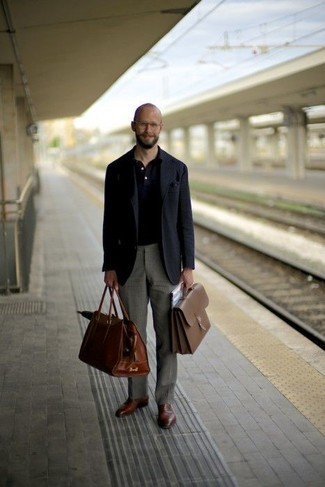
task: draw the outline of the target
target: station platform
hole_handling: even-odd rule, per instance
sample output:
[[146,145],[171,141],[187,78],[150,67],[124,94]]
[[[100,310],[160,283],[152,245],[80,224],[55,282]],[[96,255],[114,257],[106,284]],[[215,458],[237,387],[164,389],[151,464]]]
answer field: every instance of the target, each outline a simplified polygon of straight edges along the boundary
[[161,430],[157,424],[157,410],[153,395],[155,365],[152,326],[149,322],[148,348],[151,366],[149,406],[138,411],[129,418],[115,418],[115,410],[126,398],[126,380],[113,378],[88,367],[77,359],[83,334],[88,322],[76,312],[81,309],[96,310],[103,288],[101,236],[102,222],[102,203],[96,194],[76,183],[59,167],[43,166],[41,170],[41,192],[37,199],[38,216],[29,293],[0,297],[0,362],[1,392],[0,415],[0,486],[75,486],[79,487],[104,486],[120,487],[161,486],[302,486],[319,487],[325,484],[325,402],[324,387],[325,357],[322,351],[229,283],[198,262],[194,280],[204,283],[210,299],[208,312],[213,326],[194,356],[179,356],[179,375],[175,401],[177,424],[170,430]]

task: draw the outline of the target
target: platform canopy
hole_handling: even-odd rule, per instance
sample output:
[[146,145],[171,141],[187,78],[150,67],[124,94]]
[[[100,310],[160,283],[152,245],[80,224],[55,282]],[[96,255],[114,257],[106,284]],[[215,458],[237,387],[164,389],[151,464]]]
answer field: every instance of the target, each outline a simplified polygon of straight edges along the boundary
[[90,106],[131,66],[168,32],[199,2],[191,0],[37,0],[0,0],[0,64],[11,64],[15,66],[14,80],[16,96],[27,95],[35,121],[79,115]]
[[185,127],[201,123],[206,123],[282,111],[287,107],[295,109],[320,105],[325,105],[325,49],[323,48],[311,53],[280,64],[211,90],[175,104],[168,109],[164,109],[164,121],[166,129],[172,129],[178,127]]

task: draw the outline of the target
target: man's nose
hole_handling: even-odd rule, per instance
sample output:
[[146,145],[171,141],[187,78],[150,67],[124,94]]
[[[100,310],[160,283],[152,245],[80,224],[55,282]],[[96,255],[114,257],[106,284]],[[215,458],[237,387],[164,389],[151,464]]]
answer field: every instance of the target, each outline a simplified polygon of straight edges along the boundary
[[146,123],[145,126],[145,133],[150,133],[152,131],[152,127],[150,123]]

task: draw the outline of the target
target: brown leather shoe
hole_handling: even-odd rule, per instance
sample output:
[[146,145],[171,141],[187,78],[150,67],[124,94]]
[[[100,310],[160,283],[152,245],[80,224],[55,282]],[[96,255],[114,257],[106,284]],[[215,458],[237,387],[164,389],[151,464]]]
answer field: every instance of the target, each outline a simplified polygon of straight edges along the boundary
[[161,428],[168,429],[172,427],[176,422],[176,416],[171,405],[169,404],[163,404],[158,406],[158,424]]
[[135,399],[128,398],[119,408],[116,412],[116,416],[118,417],[122,417],[127,416],[132,414],[139,408],[140,408],[144,407],[148,405],[149,399],[147,395],[146,397]]

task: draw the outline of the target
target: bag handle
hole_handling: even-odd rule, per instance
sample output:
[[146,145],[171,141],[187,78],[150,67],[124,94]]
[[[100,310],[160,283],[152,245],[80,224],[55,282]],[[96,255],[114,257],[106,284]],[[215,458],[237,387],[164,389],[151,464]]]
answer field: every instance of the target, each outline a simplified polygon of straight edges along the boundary
[[106,293],[107,289],[107,286],[105,286],[101,299],[99,306],[97,311],[99,312],[97,313],[100,313]]
[[[115,292],[118,298],[118,299],[121,309],[123,315],[124,321],[130,321],[130,319],[125,307],[125,306],[119,293],[113,288],[109,288],[111,299],[113,299],[114,293]],[[115,303],[114,304],[115,306]],[[116,308],[115,309],[116,311]]]
[[[110,288],[110,292],[111,296],[110,299],[109,310],[108,315],[111,316],[112,312],[112,306],[114,309],[115,315],[118,316],[118,314],[114,298],[113,294]],[[101,299],[97,312],[99,314],[100,314],[103,304],[104,300],[107,290],[108,286],[106,284],[101,298]]]
[[[111,316],[112,308],[112,306],[117,317],[119,315],[118,314],[114,298],[114,292],[117,295],[121,309],[123,316],[124,321],[130,321],[129,316],[127,312],[124,304],[118,292],[113,288],[109,288],[110,295],[109,316]],[[104,300],[108,287],[106,284],[101,298],[101,300],[98,309],[98,313],[102,312],[101,311]]]
[[[116,294],[119,302],[123,317],[123,321],[127,324],[128,335],[130,340],[130,344],[131,348],[129,352],[130,357],[132,357],[132,360],[136,360],[136,353],[138,341],[138,338],[136,326],[130,319],[124,304],[120,295],[114,288],[109,288],[110,296],[109,316],[111,316],[112,307],[113,305],[116,316],[118,316],[117,310],[114,297],[114,293]],[[108,286],[106,285],[102,296],[98,310],[99,314],[107,291]]]

